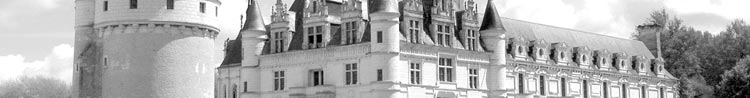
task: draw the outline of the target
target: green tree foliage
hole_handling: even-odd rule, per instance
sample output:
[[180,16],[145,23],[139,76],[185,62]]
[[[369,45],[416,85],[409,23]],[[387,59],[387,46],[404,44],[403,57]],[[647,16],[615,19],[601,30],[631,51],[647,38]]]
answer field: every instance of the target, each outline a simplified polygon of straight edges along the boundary
[[[712,97],[716,96],[724,98],[733,97],[726,94],[734,94],[738,91],[747,91],[750,87],[739,87],[740,84],[746,85],[750,82],[740,80],[745,78],[727,76],[725,71],[732,69],[735,65],[739,66],[737,62],[745,55],[750,55],[750,26],[742,20],[736,20],[729,24],[726,29],[717,35],[713,35],[707,32],[696,30],[691,27],[682,24],[682,20],[675,18],[666,18],[670,16],[664,10],[660,10],[652,13],[648,21],[641,26],[660,30],[654,30],[647,32],[649,30],[644,30],[635,34],[634,39],[644,42],[651,52],[657,55],[656,36],[657,33],[652,31],[662,32],[660,38],[663,58],[665,59],[665,69],[680,79],[680,94],[682,98],[704,97]],[[734,85],[735,89],[723,85]],[[742,75],[732,75],[735,76],[748,76],[747,73]],[[744,98],[750,98],[746,96],[738,96]],[[750,94],[750,93],[742,93],[743,95]],[[729,81],[721,85],[724,81]]]
[[748,69],[750,68],[750,56],[747,57],[739,61],[736,66],[735,65],[732,69],[725,72],[721,76],[723,80],[718,84],[717,89],[717,97],[724,98],[750,98],[750,73]]
[[705,54],[710,54],[710,51],[705,51],[711,41],[712,37],[709,33],[702,31],[695,30],[691,27],[686,26],[682,24],[682,20],[675,18],[670,19],[668,14],[663,9],[652,13],[647,23],[644,24],[642,29],[657,29],[655,30],[645,30],[634,35],[634,39],[644,42],[651,52],[657,55],[656,35],[660,33],[660,37],[662,52],[662,56],[665,61],[665,69],[680,79],[680,84],[679,88],[681,97],[685,98],[700,97],[711,97],[713,94],[713,90],[706,78],[701,73],[705,72],[704,65]]
[[69,85],[64,82],[64,81],[52,78],[39,76],[35,77],[30,77],[24,76],[14,80],[6,80],[0,84],[0,98],[70,98],[70,90]]

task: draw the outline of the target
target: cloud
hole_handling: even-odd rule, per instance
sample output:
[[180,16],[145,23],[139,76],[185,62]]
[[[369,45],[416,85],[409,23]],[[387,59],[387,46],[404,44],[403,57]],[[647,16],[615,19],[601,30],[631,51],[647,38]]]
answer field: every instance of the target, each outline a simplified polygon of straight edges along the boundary
[[51,49],[52,53],[47,56],[41,60],[27,60],[23,55],[17,54],[2,56],[0,56],[0,80],[14,79],[20,76],[44,76],[56,78],[64,81],[68,83],[71,83],[73,71],[73,47],[68,44],[60,44]]

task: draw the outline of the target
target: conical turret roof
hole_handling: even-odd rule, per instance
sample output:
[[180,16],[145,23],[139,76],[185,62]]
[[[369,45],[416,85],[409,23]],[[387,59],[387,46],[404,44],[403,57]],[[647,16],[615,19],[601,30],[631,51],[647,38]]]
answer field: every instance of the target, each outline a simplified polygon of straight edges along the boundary
[[379,12],[398,12],[398,1],[396,0],[370,0],[368,6],[370,7],[369,10],[370,13]]
[[497,12],[497,10],[493,1],[495,0],[488,0],[487,4],[483,18],[484,18],[482,22],[480,30],[484,30],[496,28],[502,30],[504,30],[504,27],[503,27],[500,15]]
[[257,5],[257,1],[253,0],[252,0],[248,6],[246,12],[246,16],[247,16],[244,26],[241,30],[242,31],[251,30],[255,30],[266,31],[264,22],[263,21],[261,13],[259,10],[260,10]]

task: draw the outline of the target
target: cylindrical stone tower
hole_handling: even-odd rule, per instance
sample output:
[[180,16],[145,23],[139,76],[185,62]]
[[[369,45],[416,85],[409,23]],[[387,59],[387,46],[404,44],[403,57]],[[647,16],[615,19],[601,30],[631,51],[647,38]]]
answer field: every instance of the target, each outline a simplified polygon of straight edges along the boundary
[[[214,70],[218,61],[215,56],[214,39],[219,32],[218,9],[221,3],[219,0],[89,0],[77,0],[81,1],[92,1],[93,7],[86,8],[86,10],[93,9],[93,17],[88,14],[77,14],[76,18],[93,18],[93,28],[94,33],[101,42],[101,57],[103,70],[101,74],[101,97],[108,98],[180,98],[213,97],[213,90]],[[85,2],[76,4],[89,4]]]
[[400,14],[398,10],[398,0],[373,0],[369,2],[369,18],[373,21],[369,22],[371,23],[371,29],[370,33],[371,41],[371,54],[375,61],[383,62],[382,67],[384,69],[383,80],[388,88],[380,88],[372,91],[376,94],[381,98],[399,98],[403,97],[403,94],[400,94],[396,87],[392,86],[395,84],[401,82],[398,77],[400,72],[399,65],[400,58],[399,57],[400,46],[399,39],[401,35],[398,24],[399,22],[398,18]]
[[[87,83],[91,85],[81,85],[83,81],[81,80],[91,80],[91,77],[81,77],[81,74],[91,72],[90,70],[85,70],[84,67],[93,66],[97,65],[94,63],[90,63],[92,59],[86,59],[89,58],[100,58],[93,55],[82,55],[83,50],[97,50],[93,48],[86,48],[91,46],[95,43],[92,37],[95,37],[93,25],[94,25],[94,15],[95,7],[94,0],[75,0],[75,26],[74,55],[75,59],[74,64],[76,68],[75,68],[72,79],[72,86],[71,94],[73,98],[99,97],[86,92],[96,92],[91,88],[94,88],[93,81]],[[83,90],[83,93],[79,92]],[[92,76],[91,74],[87,76]]]

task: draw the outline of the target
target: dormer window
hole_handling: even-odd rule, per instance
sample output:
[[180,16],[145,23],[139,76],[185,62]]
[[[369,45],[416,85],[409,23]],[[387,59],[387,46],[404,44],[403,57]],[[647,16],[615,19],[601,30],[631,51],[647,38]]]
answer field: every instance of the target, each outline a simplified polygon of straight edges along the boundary
[[345,45],[346,44],[351,44],[356,43],[358,34],[358,22],[354,21],[355,22],[346,22],[345,24],[344,33],[345,31],[344,37],[345,41],[343,41]]
[[421,24],[420,23],[419,21],[415,20],[410,20],[409,23],[409,29],[408,33],[409,33],[408,37],[410,42],[415,43],[419,43],[420,39],[419,38],[419,33],[421,32],[419,28]]
[[308,27],[307,30],[307,45],[308,49],[318,48],[323,47],[323,27],[321,26],[316,26],[314,27]]
[[584,55],[582,55],[582,61],[580,62],[585,63],[587,61],[587,57]]
[[477,50],[478,44],[477,46],[478,42],[478,35],[479,35],[477,31],[475,30],[467,30],[467,38],[466,36],[467,42],[466,41],[467,45],[467,49],[470,50]]
[[313,1],[312,4],[312,11],[310,12],[315,13],[317,12],[317,1]]
[[276,53],[283,52],[284,50],[284,38],[285,40],[284,35],[283,33],[285,32],[274,32],[272,36],[272,45],[273,49],[272,52]]
[[560,57],[559,55],[558,58],[560,60],[565,60],[566,55],[565,54],[564,52],[559,52]]
[[539,57],[541,57],[545,54],[544,53],[543,49],[539,48],[541,49],[537,49],[537,54],[535,54]]

